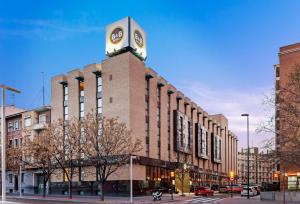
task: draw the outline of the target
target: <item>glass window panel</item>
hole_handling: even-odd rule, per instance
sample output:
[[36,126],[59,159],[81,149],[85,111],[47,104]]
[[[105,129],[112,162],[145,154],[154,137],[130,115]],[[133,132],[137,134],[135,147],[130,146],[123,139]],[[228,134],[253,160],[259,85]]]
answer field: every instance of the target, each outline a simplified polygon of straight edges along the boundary
[[27,117],[25,118],[24,119],[24,123],[25,127],[27,127],[31,125],[31,117]]
[[41,114],[43,115],[39,115],[39,123],[46,123],[46,114]]

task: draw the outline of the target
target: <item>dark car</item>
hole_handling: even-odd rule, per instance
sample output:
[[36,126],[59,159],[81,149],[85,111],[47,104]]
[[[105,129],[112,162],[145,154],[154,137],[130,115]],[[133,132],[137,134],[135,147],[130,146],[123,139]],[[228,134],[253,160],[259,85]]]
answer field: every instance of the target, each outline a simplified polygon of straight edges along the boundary
[[220,186],[219,188],[219,192],[222,193],[228,193],[228,187],[226,186]]
[[212,196],[214,195],[214,191],[212,190],[208,187],[198,187],[194,189],[194,193],[197,197],[199,195],[206,196]]
[[215,191],[219,190],[219,185],[217,184],[213,184],[212,186],[211,184],[211,189]]

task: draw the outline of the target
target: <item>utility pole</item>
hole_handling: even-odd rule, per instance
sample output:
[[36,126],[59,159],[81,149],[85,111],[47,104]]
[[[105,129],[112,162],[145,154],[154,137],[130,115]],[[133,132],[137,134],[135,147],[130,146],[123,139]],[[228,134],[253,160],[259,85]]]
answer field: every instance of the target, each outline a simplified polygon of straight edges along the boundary
[[243,114],[240,116],[244,116],[247,117],[247,199],[251,199],[250,198],[249,192],[250,194],[249,190],[250,191],[249,187],[250,189],[250,174],[249,159],[250,150],[249,147],[249,114]]
[[137,156],[132,156],[131,154],[130,159],[130,203],[133,203],[133,180],[132,182],[133,178],[133,159],[137,158],[135,157]]
[[5,201],[6,201],[6,146],[5,148],[6,139],[5,135],[6,131],[6,120],[5,111],[6,101],[5,103],[6,98],[6,94],[5,92],[6,90],[11,91],[16,93],[20,93],[20,91],[14,88],[6,86],[7,85],[2,84],[1,86],[0,84],[0,88],[2,88],[2,105],[1,109],[2,113],[1,114],[1,145],[2,149],[1,150],[1,164],[2,188],[2,202]]

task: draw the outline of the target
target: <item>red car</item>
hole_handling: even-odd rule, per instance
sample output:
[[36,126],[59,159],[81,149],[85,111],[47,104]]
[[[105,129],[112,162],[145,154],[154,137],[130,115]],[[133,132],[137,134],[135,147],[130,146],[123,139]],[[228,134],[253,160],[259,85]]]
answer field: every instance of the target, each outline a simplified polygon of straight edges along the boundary
[[231,192],[235,193],[241,193],[242,189],[242,186],[235,184],[234,184],[227,186],[228,193],[229,192],[233,191]]
[[212,196],[214,195],[214,191],[212,190],[208,187],[196,187],[194,191],[194,193],[197,197],[199,195],[206,196]]

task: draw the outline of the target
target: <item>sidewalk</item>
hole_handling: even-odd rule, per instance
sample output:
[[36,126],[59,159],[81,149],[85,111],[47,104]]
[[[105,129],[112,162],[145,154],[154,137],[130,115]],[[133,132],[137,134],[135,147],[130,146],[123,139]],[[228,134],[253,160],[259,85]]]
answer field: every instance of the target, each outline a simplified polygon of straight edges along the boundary
[[[70,200],[67,196],[59,195],[49,195],[46,197],[34,195],[26,195],[21,197],[17,196],[7,196],[7,198],[20,199],[36,200],[47,201],[58,201],[74,203],[108,203],[125,204],[130,203],[130,198],[128,197],[118,197],[106,196],[104,201],[100,201],[100,197],[98,196],[73,196],[72,200],[71,198]],[[189,195],[183,197],[176,194],[173,195],[173,200],[171,199],[171,195],[169,194],[163,194],[162,199],[161,201],[157,201],[154,203],[158,203],[175,202],[182,201],[190,199],[194,197],[191,193],[190,197]],[[138,204],[139,203],[144,204],[153,203],[153,197],[151,196],[139,196],[137,197],[133,197],[133,202]]]
[[[248,197],[240,197],[236,196],[232,198],[225,198],[221,201],[215,203],[222,204],[281,204],[284,202],[282,201],[264,200],[260,200],[260,196],[252,197],[249,199],[246,198]],[[286,200],[285,204],[299,204],[299,202],[287,202]]]

